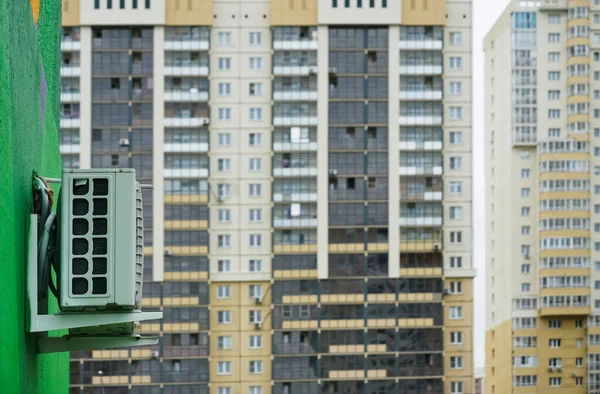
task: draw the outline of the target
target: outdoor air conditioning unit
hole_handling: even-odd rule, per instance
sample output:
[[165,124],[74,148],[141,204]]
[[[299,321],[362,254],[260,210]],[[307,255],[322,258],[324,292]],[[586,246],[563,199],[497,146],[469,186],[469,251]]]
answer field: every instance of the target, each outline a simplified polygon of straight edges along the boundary
[[553,367],[549,367],[548,370],[548,372],[553,372],[554,370],[554,368]]
[[443,292],[444,295],[450,295],[451,293],[450,289],[444,289]]
[[159,356],[159,351],[154,350],[152,351],[151,352],[151,357],[156,358],[160,357]]
[[141,310],[143,271],[143,211],[140,185],[136,182],[134,169],[101,170],[95,169],[65,172],[61,190],[59,216],[60,246],[60,307],[62,311],[83,310]]
[[130,145],[129,139],[127,138],[121,138],[119,142],[119,145],[125,147]]
[[290,215],[293,217],[297,217],[301,215],[301,205],[298,203],[292,203],[290,207]]
[[225,201],[225,197],[222,195],[218,195],[217,199],[219,203],[220,202],[224,202]]
[[260,330],[262,327],[262,323],[260,322],[258,322],[253,325],[255,325],[255,329]]
[[207,119],[204,119],[202,123],[204,124],[202,125],[209,125],[210,123],[210,119],[206,118]]
[[330,72],[328,73],[337,73],[337,68],[335,67],[330,67],[328,71]]
[[330,169],[329,171],[329,175],[332,176],[336,176],[338,172],[337,171],[336,169]]
[[262,304],[263,300],[263,297],[262,296],[259,296],[255,297],[255,303],[258,304]]

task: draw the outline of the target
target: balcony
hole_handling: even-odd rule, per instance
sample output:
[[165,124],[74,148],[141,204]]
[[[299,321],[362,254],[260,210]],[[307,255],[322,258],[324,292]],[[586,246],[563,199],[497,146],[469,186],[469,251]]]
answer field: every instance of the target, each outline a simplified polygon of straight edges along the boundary
[[197,36],[172,36],[166,38],[164,46],[165,50],[201,50],[205,51],[210,48],[210,44],[208,38]]
[[60,147],[60,153],[63,154],[79,154],[80,152],[80,145],[78,144],[61,144]]
[[273,201],[276,202],[315,202],[318,200],[318,196],[316,190],[312,191],[306,191],[308,192],[302,191],[275,191],[273,194]]
[[425,64],[421,65],[400,65],[400,74],[405,75],[442,75],[443,71],[442,65],[428,65]]
[[195,178],[208,177],[209,173],[208,168],[165,168],[163,174],[165,178]]
[[209,146],[208,142],[201,142],[199,143],[164,143],[163,148],[164,152],[172,153],[183,152],[187,153],[204,152],[209,152]]
[[316,217],[304,217],[300,216],[296,217],[289,216],[287,217],[273,217],[273,227],[278,228],[296,228],[317,227],[318,221]]
[[296,151],[300,152],[305,151],[317,151],[316,130],[310,128],[292,127],[288,129],[285,128],[277,129],[273,135],[273,151],[278,152],[287,152]]
[[443,50],[443,40],[440,38],[436,38],[432,36],[418,35],[403,37],[399,43],[399,49],[404,50]]
[[316,164],[314,167],[310,167],[298,164],[295,165],[290,165],[288,166],[284,165],[281,167],[275,167],[274,165],[273,171],[273,175],[276,176],[286,177],[289,176],[317,176],[317,169]]
[[69,39],[69,40],[63,38],[61,42],[61,50],[66,51],[79,51],[81,47],[80,42],[78,39],[77,41]]
[[443,96],[442,89],[432,90],[422,89],[424,90],[401,90],[399,96],[400,100],[442,100]]
[[276,176],[317,176],[317,164],[316,155],[311,153],[284,153],[282,154],[276,154],[273,159],[273,175]]
[[204,101],[208,101],[209,95],[207,91],[198,91],[198,89],[192,89],[186,90],[173,90],[165,91],[164,96],[164,102],[189,102]]
[[566,10],[567,8],[567,0],[541,0],[540,9],[543,10]]
[[400,166],[400,175],[443,175],[443,168],[441,164],[437,165],[413,165],[408,164]]
[[297,90],[292,89],[288,90],[274,91],[273,94],[273,99],[277,101],[316,101],[318,97],[318,94],[316,90]]
[[81,70],[79,65],[68,65],[62,64],[60,70],[62,78],[63,77],[67,77],[80,76]]
[[273,116],[273,124],[276,126],[315,126],[319,123],[316,115],[312,116],[308,115],[300,115],[296,116],[292,115],[285,115],[281,116]]
[[209,67],[196,64],[189,64],[187,65],[183,64],[181,65],[171,65],[165,66],[164,72],[166,76],[207,76],[209,72]]
[[426,216],[411,215],[407,216],[401,216],[399,225],[404,226],[441,226],[443,223],[443,219],[441,215],[437,216]]
[[65,91],[61,91],[60,96],[60,98],[61,102],[70,103],[76,103],[80,101],[80,93],[77,91],[67,92]]
[[206,103],[181,104],[177,103],[166,103],[165,108],[165,114],[164,125],[168,127],[190,127],[205,126],[210,123],[208,107]]
[[399,118],[399,124],[404,126],[417,125],[442,125],[443,119],[441,115],[401,115]]
[[440,140],[435,140],[400,140],[400,150],[443,150],[443,142]]
[[289,63],[291,64],[275,65],[273,68],[273,74],[276,76],[301,76],[316,75],[318,69],[316,64],[311,65],[309,64],[293,64]]
[[280,38],[273,41],[273,49],[278,50],[318,50],[318,41],[315,39],[303,40],[293,39],[285,37]]
[[317,36],[318,36],[316,27],[296,27],[286,26],[284,27],[275,27],[273,30],[273,49],[278,50],[316,50],[318,47]]

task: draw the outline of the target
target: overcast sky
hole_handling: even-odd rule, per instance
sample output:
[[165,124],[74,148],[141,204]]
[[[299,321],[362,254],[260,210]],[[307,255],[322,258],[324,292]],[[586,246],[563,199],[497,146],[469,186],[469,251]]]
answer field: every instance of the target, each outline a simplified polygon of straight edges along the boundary
[[507,5],[510,0],[473,0],[473,49],[474,53],[473,68],[473,127],[474,179],[475,184],[474,191],[474,235],[475,249],[474,260],[477,271],[477,276],[475,284],[475,367],[484,367],[485,357],[485,294],[485,241],[484,234],[485,230],[484,203],[484,135],[485,131],[484,122],[484,68],[483,39]]

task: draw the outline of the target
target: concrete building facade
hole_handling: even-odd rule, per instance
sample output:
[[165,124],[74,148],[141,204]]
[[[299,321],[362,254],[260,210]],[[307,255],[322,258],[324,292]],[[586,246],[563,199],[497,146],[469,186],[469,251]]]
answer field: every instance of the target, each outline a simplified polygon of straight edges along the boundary
[[595,146],[600,135],[599,111],[593,102],[600,96],[600,51],[600,5],[597,0],[512,1],[485,39],[486,61],[486,188],[487,242],[486,393],[544,393],[556,390],[572,393],[600,393],[598,336],[600,323],[599,276],[600,227],[597,216],[600,211],[596,195],[600,192],[597,178],[600,173],[599,148]]
[[147,349],[76,353],[71,357],[71,392],[228,394],[363,393],[473,393],[473,280],[471,208],[471,0],[390,1],[386,0],[100,0],[88,1],[64,0],[62,152],[65,166],[134,167],[140,179],[155,186],[145,196],[145,308],[164,311],[164,321],[141,324],[140,331],[161,336],[160,345]]

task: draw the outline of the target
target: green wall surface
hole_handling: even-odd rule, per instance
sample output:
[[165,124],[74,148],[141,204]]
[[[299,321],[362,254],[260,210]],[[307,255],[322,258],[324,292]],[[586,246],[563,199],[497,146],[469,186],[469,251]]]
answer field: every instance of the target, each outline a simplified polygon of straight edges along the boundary
[[[32,174],[36,172],[49,177],[60,177],[61,163],[58,138],[60,111],[60,48],[61,0],[26,0],[0,0],[0,217],[2,221],[0,228],[0,339],[0,394],[58,393],[63,394],[68,393],[69,377],[69,353],[57,353],[42,355],[36,354],[36,335],[25,333],[25,285],[26,216],[32,213]],[[56,300],[52,299],[50,309],[56,311]],[[37,13],[39,3],[39,18]]]

